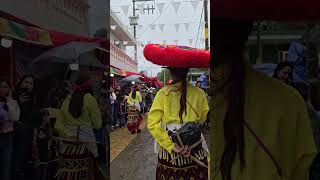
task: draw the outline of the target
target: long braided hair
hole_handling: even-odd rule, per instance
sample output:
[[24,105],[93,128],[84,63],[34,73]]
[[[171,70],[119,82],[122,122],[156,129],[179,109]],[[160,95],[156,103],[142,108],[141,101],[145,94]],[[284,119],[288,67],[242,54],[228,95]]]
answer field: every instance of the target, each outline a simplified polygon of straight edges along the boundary
[[181,91],[180,104],[179,117],[182,124],[182,118],[184,113],[187,114],[186,107],[187,109],[187,75],[189,71],[189,69],[187,68],[169,68],[170,73],[174,80],[173,83],[176,83],[181,82],[181,87],[180,91]]
[[232,180],[232,169],[237,153],[239,156],[241,171],[245,168],[245,158],[244,151],[245,147],[244,134],[244,116],[245,94],[245,83],[244,85],[245,73],[244,56],[243,56],[245,45],[252,28],[252,22],[243,22],[220,19],[214,19],[214,29],[213,27],[214,35],[214,50],[217,51],[213,54],[215,60],[214,65],[217,66],[222,63],[229,64],[231,71],[227,82],[229,83],[224,90],[224,95],[227,102],[227,109],[225,115],[223,126],[224,126],[224,136],[225,146],[221,161],[221,172],[223,180]]

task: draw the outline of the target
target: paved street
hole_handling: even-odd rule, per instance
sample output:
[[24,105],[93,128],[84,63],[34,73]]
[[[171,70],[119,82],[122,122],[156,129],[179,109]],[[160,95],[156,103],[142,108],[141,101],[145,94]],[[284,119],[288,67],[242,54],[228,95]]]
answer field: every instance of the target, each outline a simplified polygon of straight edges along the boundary
[[[156,154],[154,152],[154,148],[153,139],[148,131],[145,127],[139,135],[132,135],[125,129],[117,130],[111,133],[111,166],[110,171],[112,179],[110,180],[151,180],[155,179],[156,168],[157,160]],[[143,121],[142,127],[146,126],[146,121]],[[206,139],[208,138],[206,131],[205,133]]]

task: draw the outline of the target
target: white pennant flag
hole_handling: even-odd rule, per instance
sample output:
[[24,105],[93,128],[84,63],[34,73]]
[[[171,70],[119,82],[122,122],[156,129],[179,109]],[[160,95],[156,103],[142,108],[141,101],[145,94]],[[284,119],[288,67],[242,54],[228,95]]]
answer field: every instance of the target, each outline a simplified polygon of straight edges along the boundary
[[111,29],[114,30],[115,30],[117,26],[115,25],[111,25]]
[[174,27],[175,25],[176,32],[179,32],[180,24],[175,24]]
[[192,46],[193,40],[194,39],[188,39],[190,46]]
[[165,24],[159,24],[160,31],[163,32]]
[[139,25],[137,26],[138,30],[140,30],[144,27],[141,25]]
[[184,24],[186,31],[189,31],[190,24],[188,23],[184,23]]
[[163,39],[162,44],[166,45],[164,44],[167,44],[167,40],[164,40]]
[[139,3],[138,7],[140,11],[140,14],[144,14],[144,3],[140,4]]
[[194,10],[195,12],[198,6],[200,1],[196,0],[197,1],[193,1],[191,2],[193,9],[194,7]]
[[151,29],[151,30],[155,30],[156,25],[155,24],[151,24],[149,25]]
[[175,13],[179,13],[178,12],[181,2],[172,2],[172,5],[175,11]]
[[164,12],[163,11],[165,3],[157,3],[157,7],[159,11],[160,15]]
[[131,6],[125,5],[127,6],[121,6],[122,10],[126,16],[128,16],[129,8]]
[[174,44],[177,45],[178,45],[179,40],[174,40]]

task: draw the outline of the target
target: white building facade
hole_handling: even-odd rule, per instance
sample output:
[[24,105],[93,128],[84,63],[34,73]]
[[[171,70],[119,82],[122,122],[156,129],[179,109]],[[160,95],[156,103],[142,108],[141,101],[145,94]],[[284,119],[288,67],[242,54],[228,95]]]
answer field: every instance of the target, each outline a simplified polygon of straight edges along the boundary
[[90,32],[89,23],[89,11],[90,7],[89,0],[30,0],[26,1],[18,0],[1,0],[0,10],[13,15],[30,22],[43,28],[74,34],[88,36]]
[[133,37],[128,31],[128,30],[125,25],[123,25],[114,12],[110,11],[110,26],[114,28],[113,30],[111,27],[110,38],[110,65],[114,67],[122,70],[131,72],[138,73],[138,62],[129,56],[126,52],[126,47],[129,46],[134,46],[137,44],[135,39]]

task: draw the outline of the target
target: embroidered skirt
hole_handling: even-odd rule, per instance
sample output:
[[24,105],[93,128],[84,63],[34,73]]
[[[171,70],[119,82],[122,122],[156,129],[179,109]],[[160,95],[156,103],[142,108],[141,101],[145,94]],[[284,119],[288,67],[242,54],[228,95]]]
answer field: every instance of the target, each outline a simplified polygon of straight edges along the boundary
[[[188,158],[183,157],[175,158],[177,155],[173,153],[171,154],[170,154],[161,147],[160,150],[158,158],[158,162],[156,174],[156,180],[208,180],[208,170],[207,168],[202,166]],[[198,159],[206,165],[208,165],[207,158],[207,153],[202,149],[197,153],[193,155],[197,157],[197,159]]]
[[141,123],[143,119],[141,115],[140,116],[140,112],[136,110],[137,109],[131,107],[130,109],[129,107],[128,114],[128,118],[127,127],[129,131],[134,131],[138,130]]

